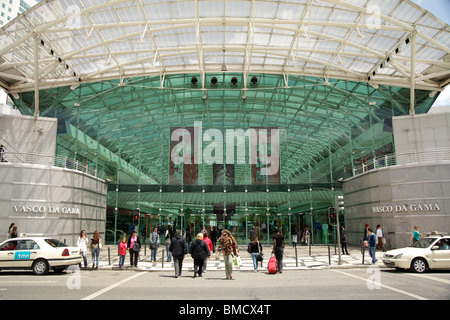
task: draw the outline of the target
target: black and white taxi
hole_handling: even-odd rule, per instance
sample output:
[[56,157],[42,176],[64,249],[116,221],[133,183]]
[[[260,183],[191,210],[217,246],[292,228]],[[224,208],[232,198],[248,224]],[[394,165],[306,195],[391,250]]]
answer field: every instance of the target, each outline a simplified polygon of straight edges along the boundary
[[35,275],[42,275],[47,274],[51,269],[55,272],[63,272],[68,266],[80,264],[82,260],[80,249],[76,247],[71,247],[56,239],[45,237],[19,237],[6,240],[0,244],[0,270],[23,269],[31,269]]
[[409,269],[412,271],[420,273],[424,272],[430,269],[450,269],[450,236],[445,236],[432,234],[414,243],[409,247],[387,251],[383,257],[383,262],[385,266],[400,269]]

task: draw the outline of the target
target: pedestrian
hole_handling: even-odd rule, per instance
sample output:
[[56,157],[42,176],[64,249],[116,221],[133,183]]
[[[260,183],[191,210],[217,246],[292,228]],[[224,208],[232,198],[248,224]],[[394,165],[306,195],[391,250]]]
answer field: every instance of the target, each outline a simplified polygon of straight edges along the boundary
[[167,262],[171,262],[171,255],[169,249],[170,243],[172,238],[171,233],[172,233],[171,228],[172,227],[168,224],[166,227],[165,236],[164,245],[166,246],[167,258]]
[[255,226],[252,226],[250,231],[249,234],[249,240],[252,241],[253,241],[253,238],[257,235]]
[[213,227],[211,227],[210,236],[210,237],[212,244],[213,249],[213,253],[215,253],[216,244],[217,244],[218,233],[215,226]]
[[158,227],[154,227],[154,229],[150,236],[149,241],[150,239],[151,258],[151,262],[157,262],[156,255],[157,257],[157,252],[159,245],[160,241],[160,237],[158,231]]
[[262,246],[258,240],[257,236],[255,235],[252,240],[249,244],[248,251],[251,255],[252,257],[254,269],[254,272],[257,272],[258,268],[258,256],[261,255],[262,255],[262,250],[263,250]]
[[413,241],[413,244],[421,239],[424,236],[419,232],[419,228],[418,226],[414,226],[413,234],[412,235],[410,239]]
[[305,245],[309,245],[310,243],[311,235],[311,231],[309,226],[306,226],[304,230],[303,237],[303,241]]
[[97,269],[99,264],[99,258],[100,252],[102,248],[102,240],[98,230],[95,230],[93,236],[90,241],[90,248],[92,255],[92,268],[93,268]]
[[363,240],[366,241],[368,240],[368,229],[370,225],[366,223],[364,229],[364,235]]
[[[80,235],[77,241],[77,247],[80,248],[80,251],[83,258],[84,264],[84,268],[87,268],[88,265],[86,253],[87,251],[87,246],[89,242],[89,241],[87,238],[85,230],[81,230]],[[81,263],[80,261],[79,267],[81,268]]]
[[386,251],[384,244],[384,237],[381,225],[377,225],[376,235],[377,239],[377,249],[379,249],[383,251],[383,252],[387,252]]
[[292,244],[294,248],[297,244],[298,234],[298,232],[299,232],[297,227],[295,223],[292,223],[291,228],[291,230]]
[[188,250],[189,250],[190,245],[192,240],[191,235],[191,233],[190,226],[187,226],[185,230],[185,235],[184,237],[186,241]]
[[340,239],[342,251],[343,254],[349,255],[347,248],[347,236],[345,228],[341,224],[340,229]]
[[4,147],[1,143],[0,145],[0,162],[6,162],[5,158],[4,160],[4,156],[5,150],[4,152]]
[[282,274],[283,265],[282,263],[284,250],[285,246],[285,239],[278,228],[276,228],[275,231],[275,235],[273,238],[273,245],[272,254],[275,254],[275,256],[278,262],[278,272]]
[[373,265],[379,260],[377,259],[376,258],[376,235],[377,234],[373,233],[373,229],[369,227],[367,230],[368,232],[368,240],[369,250],[369,254],[372,259],[372,263]]
[[17,238],[18,236],[18,230],[16,225],[15,224],[12,228],[11,233],[10,231],[10,236],[8,237],[13,238]]
[[193,241],[190,247],[190,251],[189,251],[191,255],[194,260],[194,279],[197,275],[200,277],[202,277],[203,266],[204,260],[208,258],[210,255],[210,251],[207,245],[203,240],[203,235],[202,233],[198,233],[195,241]]
[[15,223],[11,223],[11,225],[9,227],[7,236],[9,237],[7,238],[11,238],[13,228],[15,227]]
[[219,259],[219,255],[222,251],[224,257],[225,271],[226,275],[226,279],[232,279],[232,272],[233,268],[234,256],[239,256],[239,251],[235,240],[230,231],[226,229],[223,229],[221,238],[220,239],[220,244],[216,255],[216,259]]
[[126,236],[124,236],[119,244],[119,253],[118,251],[119,257],[119,268],[122,269],[123,269],[126,253],[128,245],[127,244]]
[[182,267],[184,258],[188,251],[187,250],[187,245],[185,240],[182,236],[182,232],[181,230],[177,230],[176,234],[172,240],[170,246],[169,245],[169,250],[172,254],[174,263],[175,274],[175,278],[177,278],[181,275],[182,271]]
[[133,230],[132,235],[128,240],[127,245],[128,250],[130,254],[130,265],[131,267],[135,267],[137,268],[139,256],[139,254],[141,247],[141,242],[136,230]]
[[[207,233],[205,231],[203,234],[203,240],[206,244],[207,245],[210,252],[210,253],[213,252],[213,247],[211,239],[209,238]],[[205,273],[206,272],[207,262],[210,257],[210,255],[208,258],[204,260],[203,267],[203,273]]]

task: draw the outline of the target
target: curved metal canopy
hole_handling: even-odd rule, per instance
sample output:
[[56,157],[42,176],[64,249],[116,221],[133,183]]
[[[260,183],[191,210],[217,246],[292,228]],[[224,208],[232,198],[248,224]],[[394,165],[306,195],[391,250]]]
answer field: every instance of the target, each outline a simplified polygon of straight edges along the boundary
[[150,0],[47,0],[40,3],[0,29],[0,84],[12,93],[34,90],[36,85],[41,89],[92,82],[141,76],[180,74],[198,74],[203,93],[207,95],[206,74],[224,71],[244,74],[245,91],[250,73],[265,74],[304,75],[324,78],[368,82],[374,85],[388,85],[440,91],[449,82],[450,70],[449,52],[450,34],[449,26],[408,0],[355,0],[349,1],[327,0],[266,1],[250,0],[230,1],[218,0],[166,1]]

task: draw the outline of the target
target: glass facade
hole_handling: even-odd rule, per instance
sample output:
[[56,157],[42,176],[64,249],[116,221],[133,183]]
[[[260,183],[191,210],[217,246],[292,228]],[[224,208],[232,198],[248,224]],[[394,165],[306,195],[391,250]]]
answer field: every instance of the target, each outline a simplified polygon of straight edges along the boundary
[[[41,116],[58,118],[57,154],[69,157],[96,168],[98,177],[109,180],[107,229],[129,232],[132,209],[140,208],[140,227],[141,234],[148,234],[155,224],[175,224],[184,228],[189,225],[198,232],[203,225],[228,228],[242,241],[254,225],[262,240],[277,227],[288,235],[293,222],[303,230],[307,226],[312,227],[314,242],[330,241],[321,238],[327,223],[327,208],[333,205],[334,196],[342,194],[340,179],[351,176],[353,168],[373,158],[393,153],[392,117],[409,113],[409,89],[381,86],[376,89],[367,83],[298,76],[291,76],[287,80],[283,75],[251,74],[245,87],[243,74],[220,73],[208,75],[203,79],[197,74],[170,75],[163,77],[143,77],[83,84],[76,88],[62,87],[40,91]],[[436,98],[431,98],[428,91],[416,90],[416,113],[426,113]],[[34,93],[23,93],[15,100],[24,114],[33,114]]]

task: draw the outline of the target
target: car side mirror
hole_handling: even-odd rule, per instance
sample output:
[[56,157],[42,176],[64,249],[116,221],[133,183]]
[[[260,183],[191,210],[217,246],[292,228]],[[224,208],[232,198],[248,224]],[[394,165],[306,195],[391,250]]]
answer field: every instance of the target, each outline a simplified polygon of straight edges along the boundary
[[438,250],[441,248],[437,245],[436,245],[432,247],[432,250]]

